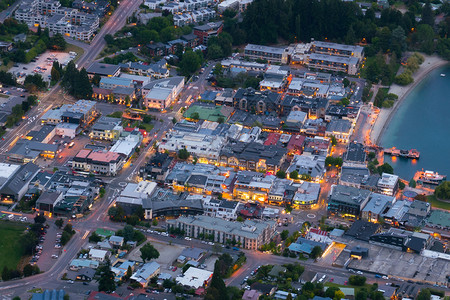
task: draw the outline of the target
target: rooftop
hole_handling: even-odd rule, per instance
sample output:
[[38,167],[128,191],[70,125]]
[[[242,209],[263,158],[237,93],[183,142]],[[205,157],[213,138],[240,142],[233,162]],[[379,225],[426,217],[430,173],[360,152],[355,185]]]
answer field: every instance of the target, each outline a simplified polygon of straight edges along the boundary
[[205,282],[206,282],[211,278],[213,273],[209,271],[200,269],[194,267],[190,267],[184,274],[184,276],[180,277],[180,276],[176,278],[176,282],[181,285],[191,287],[195,289],[199,288],[204,286]]
[[285,48],[272,47],[268,46],[258,45],[253,44],[249,44],[245,47],[245,51],[252,51],[269,53],[276,54],[281,54],[281,55],[285,52]]
[[87,68],[87,72],[90,73],[106,76],[112,76],[116,74],[120,69],[120,66],[116,65],[94,62]]

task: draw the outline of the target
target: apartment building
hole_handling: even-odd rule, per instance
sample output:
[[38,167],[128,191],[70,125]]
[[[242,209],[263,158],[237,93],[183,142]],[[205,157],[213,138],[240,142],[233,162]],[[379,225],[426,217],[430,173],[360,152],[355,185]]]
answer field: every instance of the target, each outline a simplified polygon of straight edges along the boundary
[[320,41],[312,41],[310,51],[318,54],[322,54],[335,56],[348,57],[355,57],[358,59],[362,59],[364,55],[364,48],[360,46],[340,44]]
[[350,75],[355,75],[358,73],[359,65],[359,59],[355,57],[350,57],[336,56],[324,54],[311,53],[308,56],[306,64],[308,65],[308,67],[313,69],[330,71],[346,73]]
[[276,221],[253,221],[247,220],[243,222],[232,222],[218,218],[206,216],[195,216],[185,217],[183,216],[175,220],[167,220],[168,226],[174,228],[179,228],[185,231],[187,236],[198,238],[200,234],[207,234],[212,235],[214,242],[226,244],[229,241],[235,241],[241,244],[241,247],[252,250],[256,250],[264,244],[268,243],[275,233],[276,225]]
[[252,44],[248,44],[244,50],[244,55],[250,59],[255,60],[259,59],[266,60],[272,63],[281,63],[286,64],[288,61],[288,53],[285,48],[272,47]]
[[123,156],[118,153],[112,152],[95,151],[88,149],[82,149],[73,159],[73,164],[72,166],[74,170],[80,170],[97,174],[109,176],[115,176],[118,172],[122,166],[123,162]]
[[152,109],[163,110],[170,106],[173,102],[178,96],[181,92],[184,86],[184,77],[178,77],[180,76],[157,80],[151,82],[142,89],[144,96],[144,104],[147,108]]
[[90,40],[99,27],[99,16],[82,12],[81,12],[76,9],[62,7],[59,1],[49,0],[25,0],[19,7],[14,14],[14,18],[19,21],[25,23],[30,27],[35,27],[48,28],[51,33],[55,34],[59,33],[63,35],[86,41]]
[[221,22],[214,22],[208,23],[204,25],[195,26],[193,29],[194,29],[194,33],[199,39],[200,44],[207,45],[209,37],[218,35],[222,32],[223,28],[223,22],[219,21]]

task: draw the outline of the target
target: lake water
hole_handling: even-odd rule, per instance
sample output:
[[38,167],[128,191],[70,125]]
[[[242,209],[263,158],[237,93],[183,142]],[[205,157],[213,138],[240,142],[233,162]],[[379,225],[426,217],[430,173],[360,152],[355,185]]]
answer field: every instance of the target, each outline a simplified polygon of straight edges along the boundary
[[[411,92],[403,102],[392,119],[387,129],[384,133],[381,139],[381,146],[387,148],[395,146],[399,149],[417,149],[422,154],[418,160],[414,160],[403,158],[392,158],[386,155],[384,160],[393,166],[395,174],[407,180],[411,179],[417,170],[425,170],[436,171],[441,174],[446,174],[450,179],[450,65],[434,70],[418,85]],[[440,77],[441,73],[446,74],[446,77]]]

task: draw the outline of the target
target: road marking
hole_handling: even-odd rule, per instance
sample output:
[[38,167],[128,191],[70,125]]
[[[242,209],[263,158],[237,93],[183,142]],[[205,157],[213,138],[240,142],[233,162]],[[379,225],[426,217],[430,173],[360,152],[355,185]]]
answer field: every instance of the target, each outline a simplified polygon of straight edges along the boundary
[[82,238],[82,239],[86,239],[86,238],[88,235],[90,231],[88,230],[87,229],[85,233]]

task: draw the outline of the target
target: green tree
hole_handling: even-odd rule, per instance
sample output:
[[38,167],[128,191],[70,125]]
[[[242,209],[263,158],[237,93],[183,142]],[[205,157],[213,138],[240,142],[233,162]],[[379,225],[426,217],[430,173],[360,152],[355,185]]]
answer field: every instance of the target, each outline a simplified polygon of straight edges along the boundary
[[195,112],[191,114],[190,117],[192,119],[198,121],[200,117],[198,112]]
[[92,83],[94,86],[99,87],[99,86],[101,79],[100,75],[96,74],[95,74],[92,79]]
[[322,248],[320,246],[316,246],[312,249],[311,253],[311,257],[314,259],[321,257],[323,252]]
[[336,136],[331,136],[331,142],[332,146],[336,146],[337,145],[337,141],[335,137]]
[[329,287],[325,292],[325,297],[328,297],[333,299],[335,295],[336,292],[340,290],[339,289],[338,287]]
[[293,170],[295,171],[290,172],[289,177],[290,179],[294,179],[295,180],[299,178],[299,175],[297,170]]
[[205,300],[229,300],[228,295],[227,289],[221,275],[219,268],[219,263],[220,262],[216,261],[215,266],[210,285],[206,291]]
[[37,224],[42,224],[46,222],[46,217],[45,219],[44,215],[39,215],[41,214],[37,215],[34,219],[34,222]]
[[416,181],[413,179],[412,178],[409,182],[409,187],[415,188],[416,186]]
[[115,274],[111,271],[110,262],[111,261],[107,260],[105,265],[99,268],[98,272],[100,275],[99,283],[98,288],[99,291],[103,291],[109,293],[113,292],[116,288],[115,281]]
[[394,174],[394,170],[392,166],[388,163],[384,163],[383,165],[377,167],[377,172],[381,175],[383,174],[381,173]]
[[434,17],[434,13],[432,10],[432,8],[430,2],[426,2],[426,3],[422,9],[422,23],[425,24],[426,24],[432,27],[435,25]]
[[61,79],[61,76],[59,71],[53,66],[51,70],[51,77],[52,81],[57,82]]
[[55,221],[55,225],[59,228],[61,228],[63,226],[64,222],[64,220],[60,218],[59,218]]
[[436,188],[434,193],[437,198],[439,199],[446,200],[450,199],[450,181],[444,181]]
[[399,189],[402,190],[406,187],[405,183],[404,183],[401,181],[399,181]]
[[429,289],[424,288],[423,290],[422,288],[417,297],[417,300],[430,300],[431,298],[431,293]]
[[194,73],[200,68],[202,61],[201,54],[196,52],[194,52],[191,50],[187,50],[183,55],[179,64],[180,70],[183,75],[188,76],[192,75]]
[[351,275],[348,281],[350,285],[361,286],[363,286],[364,285],[366,281],[366,277],[357,275]]
[[94,231],[89,237],[89,242],[93,243],[97,243],[101,241],[103,239]]
[[280,236],[282,240],[286,240],[289,235],[289,231],[287,230],[283,230],[280,234]]
[[286,172],[282,170],[278,170],[280,171],[277,171],[276,175],[277,177],[282,179],[286,178]]
[[244,218],[242,216],[238,216],[236,220],[236,221],[240,222],[244,222]]
[[364,288],[362,288],[358,290],[355,295],[355,300],[364,300],[368,299],[368,295],[369,295],[367,290]]
[[344,78],[343,81],[343,83],[344,87],[348,87],[350,83],[350,82],[348,78]]
[[190,153],[184,148],[183,148],[178,151],[178,158],[184,160],[188,159],[190,155]]
[[142,246],[140,250],[141,254],[140,256],[143,261],[145,262],[145,261],[158,258],[160,255],[158,251],[149,243],[148,243],[143,246]]

